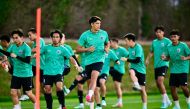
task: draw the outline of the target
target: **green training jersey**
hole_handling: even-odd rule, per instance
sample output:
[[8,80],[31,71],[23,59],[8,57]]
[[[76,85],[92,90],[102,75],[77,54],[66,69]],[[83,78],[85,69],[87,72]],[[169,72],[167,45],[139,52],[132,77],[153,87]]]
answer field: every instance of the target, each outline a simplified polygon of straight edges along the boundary
[[70,58],[72,55],[70,53],[65,47],[61,46],[54,46],[51,44],[47,45],[42,48],[41,54],[45,56],[45,62],[44,71],[44,75],[53,75],[62,74],[64,70],[64,65],[65,57],[68,58]]
[[[45,64],[44,59],[45,59],[44,55],[41,55],[40,58],[40,69],[43,69]],[[44,47],[45,46],[45,42],[44,39],[40,38],[40,49]],[[36,58],[32,58],[31,62],[32,60],[32,65],[35,66],[36,66]],[[35,40],[31,47],[32,49],[35,48],[36,48],[36,42]],[[34,54],[36,54],[32,52],[32,56]]]
[[[32,69],[32,65],[28,63],[26,63],[16,58],[12,58],[14,68],[13,66],[13,76],[20,77],[31,77],[33,76]],[[31,56],[31,49],[24,41],[22,45],[18,46],[15,44],[14,44],[10,47],[9,47],[7,51],[11,53],[13,53],[17,55],[18,56],[23,57],[21,58],[26,58],[27,56]]]
[[[0,44],[0,49],[3,50],[3,48]],[[2,52],[1,54],[0,52],[0,56],[3,56]]]
[[153,52],[154,56],[154,68],[158,68],[163,66],[167,66],[168,67],[169,66],[169,62],[165,61],[164,62],[161,58],[161,55],[164,54],[165,50],[166,50],[168,45],[172,43],[171,42],[168,38],[164,37],[164,38],[160,40],[158,39],[153,40],[152,44],[150,48],[150,51]]
[[106,43],[107,45],[108,41],[109,41],[107,32],[103,30],[99,30],[99,31],[95,33],[91,32],[91,30],[88,30],[84,32],[80,37],[78,41],[79,45],[84,47],[87,48],[92,46],[96,49],[92,52],[85,52],[85,64],[88,65],[99,62],[104,62],[105,58],[105,53],[104,48]]
[[168,46],[166,55],[170,57],[170,72],[173,73],[177,74],[182,73],[188,73],[189,71],[189,60],[183,60],[182,61],[181,56],[185,56],[185,57],[190,55],[190,51],[188,45],[186,43],[180,42],[179,41],[178,45],[175,45],[171,44]]
[[[74,54],[73,50],[70,45],[64,44],[63,46],[69,51],[71,55],[75,55]],[[70,59],[65,57],[65,62],[64,63],[65,67],[70,67]]]
[[80,63],[82,68],[85,69],[85,53],[81,53],[79,54],[81,58],[79,59],[81,59]]
[[119,59],[120,63],[121,64],[118,64],[114,63],[114,69],[121,73],[122,74],[126,73],[125,72],[125,62],[121,60],[120,61],[121,57],[128,57],[129,53],[126,49],[126,48],[120,46],[116,49],[112,49]]
[[105,61],[103,65],[102,70],[100,74],[100,75],[105,74],[108,76],[109,75],[110,65],[111,60],[112,61],[116,62],[114,61],[118,60],[118,58],[115,53],[111,50],[110,50],[108,54],[106,53],[105,57]]
[[136,43],[134,47],[130,47],[128,48],[129,54],[129,59],[134,59],[138,57],[140,57],[140,62],[138,63],[130,63],[130,69],[134,69],[140,73],[145,74],[146,74],[146,68],[144,62],[144,52],[142,46],[140,44]]

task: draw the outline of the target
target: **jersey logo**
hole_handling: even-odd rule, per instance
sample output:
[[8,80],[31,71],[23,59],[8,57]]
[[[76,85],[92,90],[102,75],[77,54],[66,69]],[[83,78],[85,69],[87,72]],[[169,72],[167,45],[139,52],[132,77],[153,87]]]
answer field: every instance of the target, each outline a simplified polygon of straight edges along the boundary
[[161,46],[164,47],[166,45],[163,43],[161,43]]
[[119,55],[119,52],[116,52],[117,55]]
[[23,51],[21,50],[19,50],[19,54],[23,54]]
[[105,38],[102,36],[99,38],[102,40]]
[[179,47],[177,50],[177,53],[181,53],[179,52],[181,51]]
[[132,51],[132,55],[135,55],[135,51]]
[[61,51],[59,50],[56,51],[57,54],[61,54]]

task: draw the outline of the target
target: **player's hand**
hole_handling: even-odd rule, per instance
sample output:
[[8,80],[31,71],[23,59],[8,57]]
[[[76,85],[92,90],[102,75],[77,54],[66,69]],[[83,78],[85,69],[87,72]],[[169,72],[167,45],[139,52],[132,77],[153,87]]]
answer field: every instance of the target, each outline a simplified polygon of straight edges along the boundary
[[92,52],[94,52],[95,48],[96,47],[92,46],[88,48],[87,47],[87,51]]
[[161,57],[162,60],[166,60],[167,59],[166,55],[162,54]]
[[36,53],[32,55],[31,58],[36,58]]
[[80,66],[77,65],[75,66],[78,72],[83,72],[84,69]]
[[13,58],[16,58],[18,56],[16,54],[12,53],[9,55]]
[[120,60],[116,61],[116,64],[120,65],[120,61],[118,61]]
[[181,60],[186,60],[188,59],[184,56],[181,56]]
[[120,60],[125,61],[127,61],[128,58],[122,57],[121,56]]
[[146,60],[145,63],[147,67],[149,64],[149,60]]

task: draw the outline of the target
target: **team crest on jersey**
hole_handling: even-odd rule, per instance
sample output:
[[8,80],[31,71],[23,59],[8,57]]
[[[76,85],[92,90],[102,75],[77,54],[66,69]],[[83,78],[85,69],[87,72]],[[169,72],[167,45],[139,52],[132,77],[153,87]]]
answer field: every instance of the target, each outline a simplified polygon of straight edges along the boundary
[[132,55],[135,55],[135,51],[132,51]]
[[18,54],[19,52],[19,54],[23,54],[23,50],[19,50]]
[[61,54],[61,51],[59,50],[56,51],[57,54]]
[[164,47],[166,45],[163,43],[161,43],[161,47]]
[[179,52],[181,51],[179,47],[177,50],[177,53],[181,53]]
[[116,52],[117,55],[119,55],[119,52]]
[[105,38],[102,36],[99,38],[102,40]]

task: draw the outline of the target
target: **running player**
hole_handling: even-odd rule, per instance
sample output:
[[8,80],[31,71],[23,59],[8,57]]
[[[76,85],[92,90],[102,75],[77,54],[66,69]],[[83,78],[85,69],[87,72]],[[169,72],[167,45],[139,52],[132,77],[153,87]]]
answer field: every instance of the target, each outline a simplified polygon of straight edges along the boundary
[[169,83],[171,90],[172,97],[175,104],[176,105],[172,108],[175,109],[181,109],[180,107],[179,100],[177,92],[177,87],[179,87],[180,86],[183,91],[184,95],[185,95],[188,108],[189,109],[190,109],[190,99],[189,90],[187,86],[187,79],[189,71],[189,60],[187,59],[190,59],[190,51],[188,45],[185,43],[178,40],[181,38],[181,37],[178,30],[172,30],[170,34],[170,38],[172,42],[167,48],[167,52],[160,57],[164,60],[170,60],[170,78]]
[[[102,109],[101,105],[102,106],[106,107],[104,106],[108,105],[106,103],[105,95],[106,97],[106,82],[109,75],[110,65],[111,61],[113,61],[118,64],[120,64],[119,60],[115,53],[116,52],[114,52],[111,50],[108,51],[110,52],[106,54],[105,62],[104,63],[101,73],[100,73],[98,78],[97,81],[97,86],[95,91],[95,95],[96,105],[97,103],[96,109]],[[100,93],[101,91],[102,100],[101,104],[100,102]]]
[[122,57],[128,57],[128,55],[129,55],[127,50],[123,47],[119,46],[119,41],[116,39],[111,39],[110,42],[111,47],[113,51],[117,56],[119,59],[120,64],[118,64],[114,63],[114,66],[110,68],[110,74],[112,77],[114,82],[114,86],[116,91],[118,100],[116,104],[114,105],[111,106],[113,107],[119,107],[119,108],[123,106],[122,99],[122,93],[121,86],[122,78],[125,73],[125,62],[120,59]]
[[[126,60],[125,61],[129,62],[130,63],[130,67],[129,67],[131,71],[135,73],[136,78],[138,79],[138,83],[140,84],[141,88],[140,93],[141,91],[141,96],[143,104],[142,109],[147,109],[147,96],[145,88],[146,68],[144,62],[144,53],[143,49],[141,45],[135,42],[136,37],[133,33],[129,33],[124,36],[126,44],[128,44],[126,45],[130,47],[128,49],[129,53],[129,57],[124,59]],[[123,58],[122,60],[124,60]]]
[[[78,42],[79,45],[78,46],[76,50],[79,52],[85,52],[85,62],[86,66],[85,67],[85,71],[90,79],[90,83],[88,93],[86,97],[86,99],[88,102],[92,101],[91,99],[94,94],[95,86],[96,88],[96,83],[98,76],[101,71],[103,64],[103,63],[105,59],[105,50],[106,46],[104,46],[110,43],[108,43],[109,41],[107,32],[101,29],[100,30],[101,22],[101,18],[97,16],[94,16],[90,18],[89,23],[91,27],[92,28],[88,30],[83,33],[82,34],[79,39]],[[91,108],[95,108],[94,107],[92,102]]]
[[146,60],[146,65],[148,66],[150,58],[153,56],[154,56],[154,64],[155,78],[157,86],[159,90],[162,95],[162,104],[160,108],[166,108],[171,105],[171,101],[170,101],[168,96],[166,90],[164,83],[165,75],[166,75],[169,64],[169,62],[161,60],[160,56],[163,54],[164,54],[164,52],[169,44],[171,44],[171,42],[168,38],[164,37],[164,27],[162,26],[157,26],[154,31],[155,31],[155,33],[157,37],[155,40],[154,39],[150,48],[150,52],[147,57]]
[[42,53],[45,57],[44,75],[44,80],[43,80],[45,88],[45,97],[47,108],[48,109],[52,109],[52,105],[53,101],[51,93],[52,93],[52,87],[54,82],[56,86],[56,91],[58,98],[58,100],[61,105],[60,109],[66,109],[65,104],[65,99],[63,89],[62,87],[63,83],[62,74],[64,69],[63,65],[65,60],[65,57],[70,59],[72,63],[73,63],[77,70],[80,70],[80,68],[74,59],[69,52],[65,47],[61,46],[60,42],[62,38],[62,33],[58,30],[54,30],[54,31],[50,33],[51,38],[52,40],[52,44],[50,44],[42,48],[41,55]]

